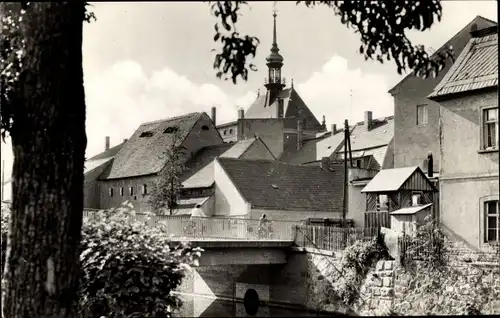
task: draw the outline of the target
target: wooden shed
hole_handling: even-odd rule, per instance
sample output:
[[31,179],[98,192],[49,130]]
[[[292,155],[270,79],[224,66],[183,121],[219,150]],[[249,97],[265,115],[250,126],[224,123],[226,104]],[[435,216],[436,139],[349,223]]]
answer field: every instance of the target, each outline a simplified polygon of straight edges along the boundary
[[[364,221],[364,228],[382,227],[391,228],[391,222],[390,213],[399,210],[403,208],[421,206],[434,203],[434,195],[437,191],[433,184],[422,171],[419,167],[408,167],[404,168],[398,168],[381,170],[365,187],[361,192],[366,194],[366,205]],[[434,204],[430,208],[434,214]]]

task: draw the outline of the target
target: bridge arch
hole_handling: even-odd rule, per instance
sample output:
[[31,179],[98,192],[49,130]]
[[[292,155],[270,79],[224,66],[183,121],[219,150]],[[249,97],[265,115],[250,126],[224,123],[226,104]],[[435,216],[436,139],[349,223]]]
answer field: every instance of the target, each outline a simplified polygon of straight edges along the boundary
[[259,307],[259,296],[256,290],[251,288],[245,292],[244,298],[244,302],[243,300],[245,310],[248,315],[254,316],[257,314]]

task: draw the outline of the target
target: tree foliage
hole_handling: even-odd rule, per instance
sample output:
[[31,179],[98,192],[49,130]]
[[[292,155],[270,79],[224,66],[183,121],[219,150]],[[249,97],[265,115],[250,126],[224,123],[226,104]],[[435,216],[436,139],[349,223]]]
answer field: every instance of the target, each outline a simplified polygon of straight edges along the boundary
[[174,132],[172,136],[171,142],[163,154],[166,161],[164,168],[161,171],[150,195],[149,202],[154,213],[158,214],[162,214],[165,210],[169,211],[171,216],[177,204],[182,188],[181,176],[185,169],[184,163],[184,159],[186,148],[181,145],[180,144],[179,132]]
[[134,221],[134,212],[129,204],[125,203],[119,208],[108,211],[99,211],[88,222],[84,222],[80,256],[82,267],[82,273],[80,281],[80,312],[79,317],[99,317],[104,316],[109,318],[118,317],[169,317],[174,309],[178,308],[181,304],[180,300],[170,292],[177,288],[186,274],[192,266],[197,266],[202,250],[198,248],[193,248],[188,244],[171,242],[166,234],[165,228],[148,226],[148,220]]
[[[406,33],[411,30],[424,31],[428,29],[435,23],[441,20],[442,14],[442,8],[440,0],[419,1],[402,1],[384,0],[382,1],[297,1],[297,4],[303,4],[307,7],[311,8],[321,5],[332,9],[333,13],[338,16],[344,25],[360,35],[361,45],[358,52],[368,59],[375,59],[381,63],[385,61],[394,61],[399,74],[410,71],[421,77],[436,76],[445,66],[448,61],[453,59],[453,52],[451,47],[430,56],[423,45],[413,45]],[[248,70],[256,70],[255,66],[249,61],[255,56],[259,41],[256,37],[241,34],[235,29],[242,6],[247,5],[247,1],[210,1],[212,14],[216,17],[214,41],[220,44],[220,48],[215,56],[214,67],[217,71],[217,77],[225,79],[231,79],[235,84],[239,76],[245,81],[248,77]],[[223,26],[223,34],[220,26]]]

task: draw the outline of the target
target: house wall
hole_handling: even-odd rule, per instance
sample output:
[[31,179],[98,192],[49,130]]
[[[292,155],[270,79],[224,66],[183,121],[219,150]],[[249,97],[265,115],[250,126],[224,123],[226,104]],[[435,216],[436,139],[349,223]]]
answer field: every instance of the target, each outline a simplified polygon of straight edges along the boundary
[[216,216],[239,216],[248,215],[250,212],[250,206],[242,196],[216,159],[214,162],[215,199],[214,197],[215,202],[214,207],[215,207],[214,214]]
[[237,133],[238,125],[235,123],[234,125],[230,125],[217,128],[224,142],[233,142],[238,140],[237,137],[238,137]]
[[85,174],[84,179],[84,208],[97,209],[101,208],[100,203],[100,184],[97,180],[100,175],[107,166],[111,164],[111,162],[107,162]]
[[[439,108],[438,104],[425,98],[427,97],[448,71],[453,63],[448,62],[446,67],[435,78],[431,77],[424,79],[411,75],[402,82],[392,93],[394,100],[394,110],[395,120],[394,137],[395,145],[394,164],[395,168],[420,165],[426,173],[427,167],[422,166],[425,159],[426,160],[428,151],[432,151],[434,162],[434,170],[438,171],[440,163],[439,144]],[[449,44],[453,47],[454,56],[456,59],[471,37],[469,29],[465,29],[451,40]],[[428,124],[423,126],[417,126],[416,121],[417,105],[427,104],[428,116]],[[478,30],[492,25],[492,24],[480,18],[477,22]]]
[[365,194],[360,192],[366,185],[355,185],[349,184],[348,189],[348,211],[346,217],[348,219],[352,219],[354,222],[354,226],[358,228],[364,228],[364,214],[366,203]]
[[275,160],[275,159],[270,151],[263,142],[262,140],[258,140],[252,144],[244,153],[240,158],[243,159],[254,159],[271,160]]
[[309,211],[299,210],[293,211],[277,210],[273,210],[252,208],[250,215],[251,219],[259,219],[262,214],[266,214],[266,217],[271,220],[297,221],[299,222],[307,219],[308,218],[341,218],[343,212],[317,211]]
[[[98,181],[100,190],[100,209],[107,209],[117,207],[126,200],[129,200],[134,206],[137,212],[144,212],[150,210],[148,202],[149,198],[149,195],[142,195],[141,188],[142,184],[146,184],[148,193],[152,191],[157,178],[156,174],[155,175],[144,176],[122,179],[102,180]],[[111,186],[114,190],[113,197],[109,197],[109,189]],[[129,187],[134,186],[134,195],[130,196]],[[123,196],[120,196],[120,186],[124,189]]]
[[253,138],[258,135],[277,159],[280,156],[284,148],[284,121],[280,119],[240,119],[238,122],[238,141],[247,138]]
[[489,93],[477,94],[440,102],[441,106],[441,124],[442,128],[441,145],[441,160],[440,179],[463,177],[475,177],[478,175],[498,175],[499,169],[499,155],[498,151],[485,153],[480,153],[481,139],[481,107],[488,106],[494,106],[498,107],[498,92],[491,92]]
[[[189,155],[187,159],[191,158],[194,154],[204,147],[223,143],[223,140],[220,135],[218,131],[213,124],[212,120],[206,115],[200,117],[200,119],[194,126],[191,131],[186,137],[182,145],[187,148],[187,152]],[[208,127],[208,130],[203,130],[201,129],[204,125]]]
[[481,249],[489,249],[483,244],[484,230],[484,209],[483,204],[485,199],[498,199],[500,189],[499,189],[498,175],[495,177],[483,177],[473,178],[440,180],[440,221],[444,226],[473,247]]

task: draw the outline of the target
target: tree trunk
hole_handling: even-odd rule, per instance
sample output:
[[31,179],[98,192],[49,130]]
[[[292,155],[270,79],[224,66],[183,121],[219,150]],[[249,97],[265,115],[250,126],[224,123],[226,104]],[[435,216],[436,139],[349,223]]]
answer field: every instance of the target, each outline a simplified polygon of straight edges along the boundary
[[11,135],[14,155],[12,191],[12,219],[3,292],[3,317],[77,317],[77,300],[79,269],[79,246],[81,235],[83,200],[83,172],[86,143],[85,124],[85,107],[82,62],[82,33],[85,10],[83,1],[69,2],[31,2],[23,19],[22,32],[26,47],[23,69],[20,76],[15,114]]

